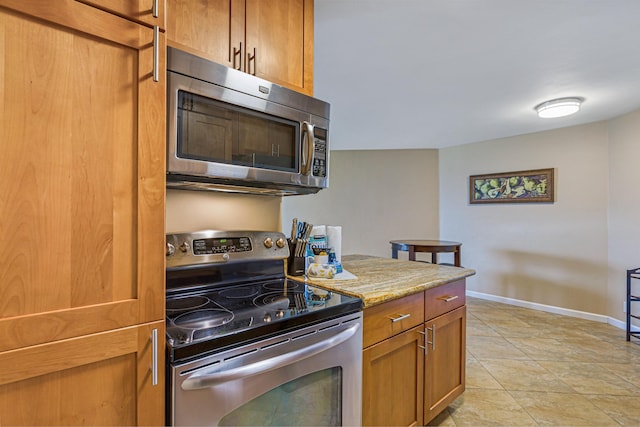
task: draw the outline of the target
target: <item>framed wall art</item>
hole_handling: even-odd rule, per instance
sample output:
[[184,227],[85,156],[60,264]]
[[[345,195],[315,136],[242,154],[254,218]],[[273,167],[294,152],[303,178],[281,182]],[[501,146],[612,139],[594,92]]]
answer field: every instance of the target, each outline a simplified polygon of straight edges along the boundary
[[555,202],[554,193],[554,168],[544,169],[487,174],[470,176],[469,198],[471,204],[492,203],[551,203]]

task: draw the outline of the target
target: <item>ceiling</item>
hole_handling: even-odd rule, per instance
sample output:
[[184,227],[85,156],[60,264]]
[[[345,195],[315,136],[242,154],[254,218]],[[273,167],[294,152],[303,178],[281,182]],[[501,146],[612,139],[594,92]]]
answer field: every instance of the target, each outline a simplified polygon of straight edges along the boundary
[[[610,119],[640,108],[640,0],[315,0],[315,95],[331,103],[331,149],[375,149],[440,148]],[[581,112],[565,118],[538,119],[533,108],[543,101],[566,96],[585,98]]]

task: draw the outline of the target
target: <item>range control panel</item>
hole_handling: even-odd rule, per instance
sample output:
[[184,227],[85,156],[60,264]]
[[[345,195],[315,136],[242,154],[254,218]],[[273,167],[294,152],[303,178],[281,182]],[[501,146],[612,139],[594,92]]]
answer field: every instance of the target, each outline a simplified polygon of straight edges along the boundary
[[247,237],[232,238],[221,237],[223,238],[210,238],[193,240],[193,251],[194,255],[201,255],[218,254],[252,251],[251,239]]
[[285,235],[279,232],[249,231],[231,231],[203,230],[190,233],[166,234],[166,265],[167,269],[192,265],[218,263],[227,263],[237,261],[266,260],[273,259],[286,259],[289,255],[289,250]]

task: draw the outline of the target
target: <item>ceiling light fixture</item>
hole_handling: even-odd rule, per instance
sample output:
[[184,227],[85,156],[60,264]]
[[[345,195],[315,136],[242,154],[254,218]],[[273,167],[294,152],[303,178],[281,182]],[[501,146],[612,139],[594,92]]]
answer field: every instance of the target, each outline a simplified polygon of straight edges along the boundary
[[544,102],[536,106],[535,109],[537,112],[539,118],[554,118],[567,116],[575,113],[579,111],[583,98],[571,97],[569,98],[560,98]]

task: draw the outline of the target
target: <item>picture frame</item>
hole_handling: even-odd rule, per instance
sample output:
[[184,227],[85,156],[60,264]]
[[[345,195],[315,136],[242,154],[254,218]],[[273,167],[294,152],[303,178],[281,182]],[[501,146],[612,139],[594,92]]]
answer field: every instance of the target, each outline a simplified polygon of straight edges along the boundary
[[555,202],[554,181],[554,168],[543,169],[474,175],[469,177],[469,204],[500,203],[551,203]]

